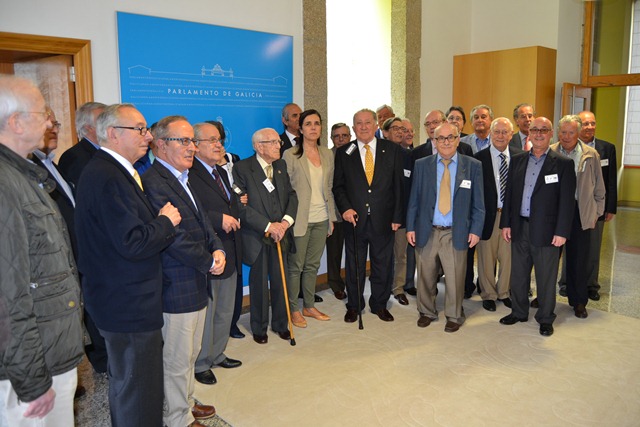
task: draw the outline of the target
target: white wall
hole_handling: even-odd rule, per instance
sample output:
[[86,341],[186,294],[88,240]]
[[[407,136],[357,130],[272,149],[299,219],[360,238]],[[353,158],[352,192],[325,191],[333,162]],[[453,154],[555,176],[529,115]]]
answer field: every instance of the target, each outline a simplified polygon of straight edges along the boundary
[[298,0],[271,0],[267,1],[245,0],[224,1],[220,0],[139,0],[135,1],[117,0],[32,0],[28,1],[14,0],[0,0],[0,30],[11,32],[91,40],[93,68],[94,100],[109,104],[120,101],[116,22],[116,11],[132,13],[246,29],[294,36],[294,102],[303,102],[302,24],[302,2]]

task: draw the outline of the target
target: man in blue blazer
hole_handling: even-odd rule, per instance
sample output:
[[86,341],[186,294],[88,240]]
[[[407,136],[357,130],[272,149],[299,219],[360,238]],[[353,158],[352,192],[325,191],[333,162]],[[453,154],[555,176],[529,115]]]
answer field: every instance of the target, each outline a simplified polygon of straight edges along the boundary
[[181,221],[180,212],[168,202],[159,209],[153,207],[136,181],[139,177],[132,165],[144,154],[151,139],[144,117],[130,104],[116,104],[105,109],[98,119],[97,130],[101,147],[88,164],[87,171],[77,189],[75,220],[79,251],[78,267],[83,276],[82,284],[86,309],[91,315],[105,340],[108,354],[109,402],[112,426],[142,425],[147,426],[161,426],[163,405],[162,324],[162,292],[161,253],[175,238],[175,228]]
[[206,315],[207,302],[210,296],[209,273],[219,275],[224,271],[226,259],[222,244],[215,232],[202,204],[189,184],[189,170],[193,163],[198,141],[194,139],[194,129],[183,116],[169,116],[160,120],[154,128],[154,143],[157,147],[157,157],[152,166],[143,176],[143,185],[152,205],[157,209],[169,202],[179,210],[182,220],[176,231],[176,238],[162,255],[163,281],[163,311],[164,325],[162,329],[164,344],[163,351],[165,402],[164,423],[169,426],[191,425],[195,420],[210,418],[216,413],[213,406],[193,403],[195,361],[200,351]]
[[445,315],[447,319],[444,332],[456,332],[466,319],[462,305],[468,248],[475,246],[480,239],[485,216],[481,165],[478,160],[457,153],[459,134],[457,127],[446,122],[435,129],[434,137],[438,154],[416,161],[407,214],[407,241],[416,248],[418,271],[417,295],[419,316],[418,327],[425,327],[439,317],[435,302],[437,281],[440,263],[445,275]]

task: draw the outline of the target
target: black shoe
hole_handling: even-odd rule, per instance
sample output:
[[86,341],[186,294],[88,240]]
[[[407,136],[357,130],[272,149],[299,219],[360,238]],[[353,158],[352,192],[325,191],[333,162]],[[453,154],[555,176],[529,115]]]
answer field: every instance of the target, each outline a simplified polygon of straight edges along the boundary
[[492,300],[483,300],[482,303],[483,308],[488,311],[495,312],[496,310],[496,305],[494,301]]
[[357,320],[358,316],[358,312],[357,311],[352,309],[348,309],[344,317],[344,321],[348,323],[353,323]]
[[541,324],[540,325],[539,331],[542,336],[550,336],[554,333],[554,329],[552,324],[545,323]]
[[412,296],[416,296],[417,295],[417,291],[415,287],[411,287],[413,288],[406,289],[405,292],[407,294]]
[[261,335],[253,334],[253,338],[256,343],[261,344],[266,344],[268,341],[268,337],[265,333],[265,335]]
[[339,300],[343,300],[347,298],[347,296],[345,292],[340,290],[334,292],[334,296]]
[[472,297],[473,291],[473,290],[469,292],[465,291],[464,295],[464,299],[470,299]]
[[391,314],[387,309],[383,308],[375,312],[376,315],[382,320],[386,322],[389,322],[394,321],[394,317]]
[[559,292],[558,290],[559,295],[563,297],[567,297],[566,285],[560,285],[559,288]]
[[314,300],[316,303],[323,302],[323,298],[316,294],[314,294]]
[[503,299],[499,299],[497,300],[501,302],[508,308],[512,308],[512,302],[509,297]]
[[579,304],[574,307],[574,312],[576,317],[583,319],[587,318],[588,317],[588,313],[584,304]]
[[200,383],[208,385],[212,385],[217,383],[217,380],[213,372],[209,369],[207,370],[199,373],[195,373],[195,377],[196,381],[200,382]]
[[588,298],[591,300],[595,301],[599,301],[600,300],[600,296],[599,291],[594,289],[595,290],[589,290],[588,293]]
[[74,399],[78,399],[85,395],[86,393],[86,388],[82,385],[77,385],[74,395]]
[[227,357],[221,363],[214,365],[227,369],[236,368],[242,365],[242,362],[238,360],[232,359]]
[[237,339],[241,339],[245,337],[245,334],[240,331],[239,328],[235,327],[237,328],[231,328],[230,333],[230,337],[233,338]]
[[409,305],[408,299],[407,298],[405,294],[403,293],[404,294],[399,294],[394,296],[395,299],[402,305]]
[[539,308],[539,303],[537,297],[531,301],[530,306],[532,308]]
[[499,323],[506,325],[512,325],[518,322],[526,322],[529,320],[526,318],[524,319],[518,318],[512,314],[510,314],[500,319]]
[[289,340],[291,338],[290,331],[288,330],[287,330],[280,332],[276,332],[281,339],[285,340]]

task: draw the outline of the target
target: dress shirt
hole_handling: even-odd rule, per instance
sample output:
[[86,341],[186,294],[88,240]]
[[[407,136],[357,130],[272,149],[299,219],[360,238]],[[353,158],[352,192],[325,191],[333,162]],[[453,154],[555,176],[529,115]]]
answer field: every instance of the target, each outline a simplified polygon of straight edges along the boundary
[[480,151],[490,146],[491,141],[489,136],[483,139],[481,139],[476,135],[474,135],[476,144],[477,151]]
[[95,143],[88,138],[86,137],[83,138],[85,139],[98,150],[102,147],[101,146]]
[[98,148],[109,154],[117,160],[130,174],[133,177],[136,171],[132,164],[125,158],[119,154],[112,150],[105,147]]
[[[365,160],[366,150],[364,147],[365,143],[357,139],[357,143],[362,164],[364,170],[366,168],[365,164]],[[377,139],[375,138],[370,142],[368,143],[369,147],[370,147],[372,156],[374,161],[374,166],[375,164],[375,159],[376,153]]]
[[527,218],[530,218],[530,206],[532,194],[537,180],[549,150],[549,147],[540,158],[536,158],[532,151],[529,152],[529,157],[526,170],[525,183],[523,193],[522,204],[520,208],[520,215]]
[[[256,158],[262,169],[266,178],[267,174],[266,167],[269,165],[273,166],[271,165],[273,164],[268,163],[263,159],[261,158],[259,154],[256,153]],[[290,227],[294,225],[294,219],[290,216],[285,214],[282,219],[288,222]],[[265,232],[267,232],[271,223],[272,222],[269,222],[266,227]],[[275,177],[274,175],[274,179],[275,181]]]
[[[207,171],[207,172],[213,176],[213,168],[196,156],[195,158],[202,164]],[[230,194],[229,190],[222,179],[220,179],[220,181],[227,195],[228,200],[230,200]],[[220,173],[219,170],[218,173]],[[215,175],[214,178],[215,180]]]
[[228,153],[224,155],[227,162],[226,164],[221,166],[226,172],[229,180],[230,185],[233,187],[234,181],[232,173],[233,165],[233,161],[232,156]]
[[188,169],[182,172],[179,171],[174,167],[165,161],[157,157],[157,161],[168,169],[178,180],[182,186],[189,196],[197,210],[198,208],[192,193],[188,184],[188,174],[189,170]]
[[285,128],[285,132],[289,139],[291,143],[291,146],[294,147],[296,146],[296,141],[297,135],[295,135],[291,133],[287,130]]
[[505,159],[508,168],[510,161],[510,155],[508,146],[502,153],[495,147],[492,143],[489,149],[490,149],[492,164],[494,172],[494,178],[498,197],[497,203],[497,207],[501,210],[503,203],[500,199],[500,167],[502,163],[501,154],[504,154],[506,158]]
[[524,150],[525,148],[525,142],[528,137],[528,135],[526,135],[520,131],[517,133],[519,133],[521,141],[521,146],[520,148]]
[[[437,206],[434,208],[433,225],[448,227],[452,226],[453,218],[453,201],[455,190],[458,154],[457,151],[452,158],[448,167],[450,175],[451,188],[450,192],[451,196],[451,209],[446,215],[442,215]],[[437,180],[436,189],[437,187],[436,201],[438,201],[440,196],[440,187],[444,170],[444,164],[441,156],[437,153]]]
[[75,207],[75,200],[71,188],[68,184],[64,179],[55,166],[53,162],[53,158],[55,157],[55,153],[52,151],[47,155],[43,152],[39,150],[35,150],[33,154],[41,160],[44,165],[54,178],[56,182],[68,197],[74,207]]
[[[579,141],[571,152],[567,152],[560,143],[559,151],[564,155],[570,158],[574,161],[574,171],[577,177],[580,161],[583,151]],[[578,200],[578,188],[576,188],[575,200]]]

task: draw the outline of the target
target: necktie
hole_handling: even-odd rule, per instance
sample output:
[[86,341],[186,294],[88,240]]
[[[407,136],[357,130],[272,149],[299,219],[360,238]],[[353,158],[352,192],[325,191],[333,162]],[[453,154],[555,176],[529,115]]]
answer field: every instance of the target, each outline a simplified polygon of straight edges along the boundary
[[451,159],[440,159],[444,165],[444,171],[442,176],[439,195],[438,208],[440,212],[444,215],[448,214],[451,209],[451,197],[450,178],[450,174],[448,166],[451,162]]
[[273,182],[273,167],[270,163],[269,165],[267,165],[265,169],[267,178],[272,182]]
[[229,202],[229,197],[227,192],[224,186],[220,176],[216,168],[214,167],[212,171],[212,173],[214,177],[216,183],[222,192],[222,193],[225,197],[225,201]]
[[532,147],[532,145],[531,140],[530,142],[528,135],[525,139],[525,143],[524,143],[523,147],[525,151],[530,151]]
[[137,170],[134,170],[133,178],[136,182],[142,191],[143,190],[144,190],[139,173],[138,174]]
[[506,156],[504,153],[500,153],[499,157],[501,158],[501,162],[499,172],[500,199],[501,204],[504,200],[506,188],[507,175],[508,171],[508,166],[506,160]]
[[370,146],[367,144],[365,144],[364,147],[366,151],[365,154],[365,173],[368,184],[371,185],[373,179],[374,171],[374,162],[373,157]]

